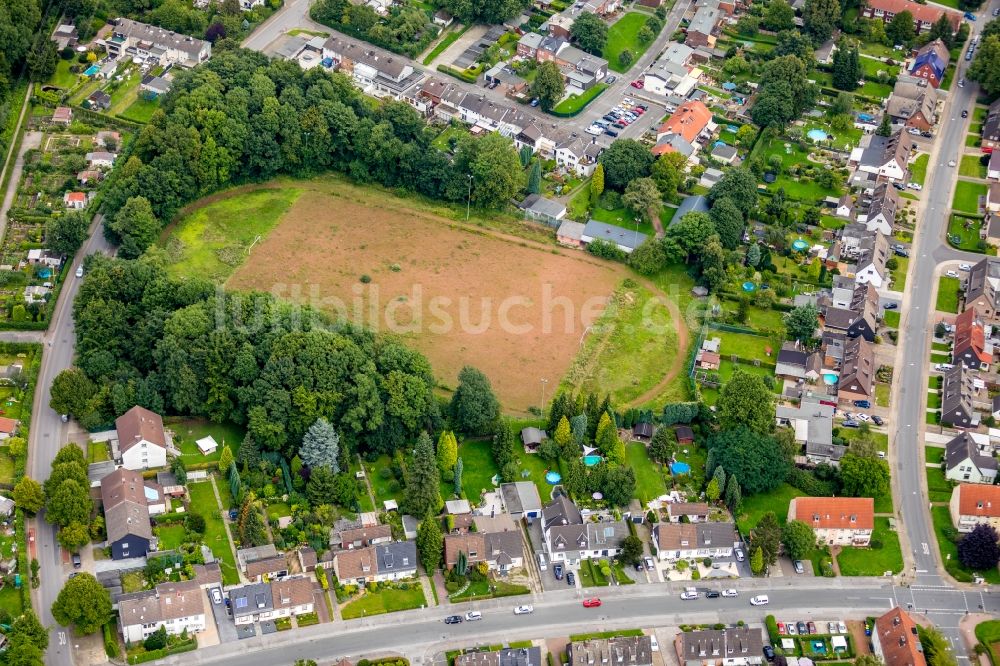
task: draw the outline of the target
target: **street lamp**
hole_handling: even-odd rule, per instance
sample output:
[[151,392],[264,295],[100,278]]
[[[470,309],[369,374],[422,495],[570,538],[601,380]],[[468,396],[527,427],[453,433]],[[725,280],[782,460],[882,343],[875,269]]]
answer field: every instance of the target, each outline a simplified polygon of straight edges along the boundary
[[545,387],[548,381],[546,378],[541,378],[541,396],[542,408],[544,411],[545,397]]
[[471,201],[471,197],[472,181],[473,177],[471,173],[467,174],[468,182],[468,188],[467,209],[466,222],[469,221]]

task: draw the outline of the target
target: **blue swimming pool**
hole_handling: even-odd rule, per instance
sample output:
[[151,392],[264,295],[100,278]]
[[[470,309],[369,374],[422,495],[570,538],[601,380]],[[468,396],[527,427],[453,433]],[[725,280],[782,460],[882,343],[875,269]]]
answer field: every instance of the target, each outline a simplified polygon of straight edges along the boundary
[[582,461],[586,466],[591,467],[597,465],[603,458],[599,455],[586,455],[588,456],[583,456]]
[[801,251],[805,250],[809,246],[807,242],[802,239],[796,239],[792,244],[792,248],[797,251]]
[[835,385],[838,380],[838,374],[831,372],[823,372],[822,375],[824,384],[829,385]]
[[689,474],[691,469],[689,464],[681,461],[677,461],[670,464],[670,469],[672,473],[676,475],[685,474]]
[[84,73],[86,76],[90,77],[94,75],[100,71],[100,67],[95,64],[87,68]]
[[756,286],[753,282],[747,281],[742,284],[743,291],[748,292],[752,292],[756,290]]
[[558,484],[561,480],[561,474],[554,471],[550,471],[545,474],[545,479],[548,484],[553,485]]
[[816,128],[808,131],[806,135],[810,140],[815,141],[823,141],[827,139],[828,135],[825,131],[821,129]]

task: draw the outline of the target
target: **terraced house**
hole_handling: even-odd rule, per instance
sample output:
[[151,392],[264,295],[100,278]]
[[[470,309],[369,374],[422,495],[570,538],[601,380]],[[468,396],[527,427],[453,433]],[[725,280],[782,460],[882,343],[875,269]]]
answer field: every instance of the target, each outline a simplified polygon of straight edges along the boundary
[[874,500],[870,498],[824,497],[797,497],[789,503],[788,520],[799,520],[808,524],[814,529],[818,542],[832,546],[869,546],[874,525]]

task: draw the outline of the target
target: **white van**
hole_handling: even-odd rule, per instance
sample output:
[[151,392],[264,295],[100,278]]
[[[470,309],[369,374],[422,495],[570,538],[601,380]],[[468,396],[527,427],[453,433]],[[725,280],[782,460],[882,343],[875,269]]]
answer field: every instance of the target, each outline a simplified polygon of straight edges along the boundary
[[538,553],[537,558],[538,564],[540,571],[547,571],[547,564],[546,559],[544,553]]
[[767,595],[759,595],[751,598],[750,603],[755,606],[766,605],[769,603],[769,599]]

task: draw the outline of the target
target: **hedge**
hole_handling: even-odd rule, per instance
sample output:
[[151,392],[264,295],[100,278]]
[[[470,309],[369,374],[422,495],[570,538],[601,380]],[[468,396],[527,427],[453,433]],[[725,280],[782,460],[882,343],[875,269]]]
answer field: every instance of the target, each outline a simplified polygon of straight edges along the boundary
[[171,512],[173,513],[168,513],[151,516],[154,523],[159,524],[166,524],[179,522],[183,522],[189,513],[177,512]]
[[777,623],[774,615],[766,615],[765,621],[770,640],[773,645],[779,645],[781,636],[778,630]]
[[441,64],[437,66],[437,71],[447,74],[460,80],[465,82],[474,84],[477,83],[478,77],[468,74],[464,71],[445,65]]
[[109,622],[103,626],[104,646],[106,654],[109,658],[114,659],[118,657],[118,644],[113,623]]
[[148,662],[157,660],[170,655],[179,654],[197,649],[197,642],[196,638],[192,637],[187,641],[157,650],[143,652],[129,656],[127,660],[129,664],[135,664]]
[[319,623],[318,614],[315,612],[298,615],[296,618],[297,625],[300,627],[304,627],[314,625]]

